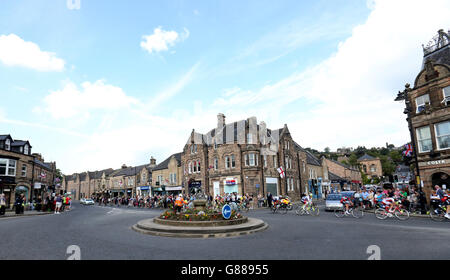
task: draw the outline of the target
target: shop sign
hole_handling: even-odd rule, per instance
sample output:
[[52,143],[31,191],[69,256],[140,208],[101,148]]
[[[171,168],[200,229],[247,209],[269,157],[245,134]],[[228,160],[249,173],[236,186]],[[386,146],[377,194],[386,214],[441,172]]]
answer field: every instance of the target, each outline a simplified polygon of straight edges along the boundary
[[435,165],[444,164],[447,162],[444,160],[438,160],[434,161],[429,161],[428,160],[427,165]]
[[226,180],[226,185],[235,185],[236,184],[236,180],[232,179],[230,180]]

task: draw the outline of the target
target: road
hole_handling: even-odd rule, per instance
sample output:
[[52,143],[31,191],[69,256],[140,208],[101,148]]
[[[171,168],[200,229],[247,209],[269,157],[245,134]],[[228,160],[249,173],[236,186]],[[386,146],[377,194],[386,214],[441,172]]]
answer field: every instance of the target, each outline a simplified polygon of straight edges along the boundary
[[290,260],[309,259],[330,259],[363,260],[368,259],[367,247],[374,244],[380,248],[381,259],[450,259],[450,222],[435,222],[427,218],[411,218],[406,221],[400,221],[394,218],[380,221],[371,213],[360,219],[350,217],[336,218],[333,213],[321,211],[320,217],[298,216],[292,211],[284,215],[279,213],[273,214],[267,210],[251,210],[247,216],[263,219],[270,225],[266,231],[244,236],[219,239],[192,239],[159,237],[133,232],[130,227],[138,221],[159,215],[162,210],[134,209],[75,205],[73,210],[62,214],[0,219],[0,259],[55,260],[65,260],[71,255],[66,253],[68,245],[80,246],[81,259],[118,260],[155,259],[211,260],[282,259]]

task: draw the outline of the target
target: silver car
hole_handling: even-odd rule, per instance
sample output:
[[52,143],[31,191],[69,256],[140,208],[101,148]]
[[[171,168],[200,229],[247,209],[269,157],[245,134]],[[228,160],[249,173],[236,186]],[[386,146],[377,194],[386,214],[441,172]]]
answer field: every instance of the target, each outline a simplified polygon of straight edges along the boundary
[[343,206],[340,201],[342,197],[342,194],[329,194],[326,199],[325,204],[325,211],[334,211],[334,210],[342,208]]
[[87,205],[93,205],[96,203],[91,199],[87,198],[83,198],[80,200],[80,204]]

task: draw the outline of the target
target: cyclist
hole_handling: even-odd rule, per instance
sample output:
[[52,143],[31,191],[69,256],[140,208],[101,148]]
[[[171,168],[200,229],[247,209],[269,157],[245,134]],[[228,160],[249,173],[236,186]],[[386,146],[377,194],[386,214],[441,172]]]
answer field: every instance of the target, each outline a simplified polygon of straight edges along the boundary
[[303,211],[304,210],[308,207],[311,202],[311,197],[306,193],[304,193],[301,199],[301,201],[303,204],[302,209],[303,207]]
[[395,203],[395,200],[391,197],[384,197],[382,201],[382,202],[385,206],[387,211],[388,211],[388,212],[390,216]]
[[[437,196],[438,196],[440,200],[440,204],[443,206],[449,206],[450,203],[448,198],[448,194],[444,193],[444,191],[439,187],[441,186],[436,185],[435,187]],[[449,211],[450,213],[450,207],[447,207],[446,212],[446,213],[444,216],[445,218],[450,219]]]
[[345,210],[346,208],[345,214],[351,214],[347,211],[349,211],[349,207],[353,204],[352,203],[348,196],[343,195],[340,201],[341,204],[345,205]]

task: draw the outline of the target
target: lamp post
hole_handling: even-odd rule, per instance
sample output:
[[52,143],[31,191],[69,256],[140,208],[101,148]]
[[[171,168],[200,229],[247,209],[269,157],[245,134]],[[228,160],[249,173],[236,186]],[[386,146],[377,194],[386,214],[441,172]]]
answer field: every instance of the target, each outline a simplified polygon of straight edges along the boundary
[[413,147],[414,158],[416,170],[416,180],[419,186],[420,191],[422,191],[422,184],[421,184],[419,168],[417,156],[417,151],[415,141],[415,136],[412,125],[411,114],[413,110],[411,103],[408,96],[409,94],[412,90],[409,83],[407,83],[403,92],[399,91],[399,92],[395,100],[396,101],[400,101],[404,100],[405,102],[405,108],[404,112],[407,116],[408,128],[410,132],[411,143],[412,149]]

